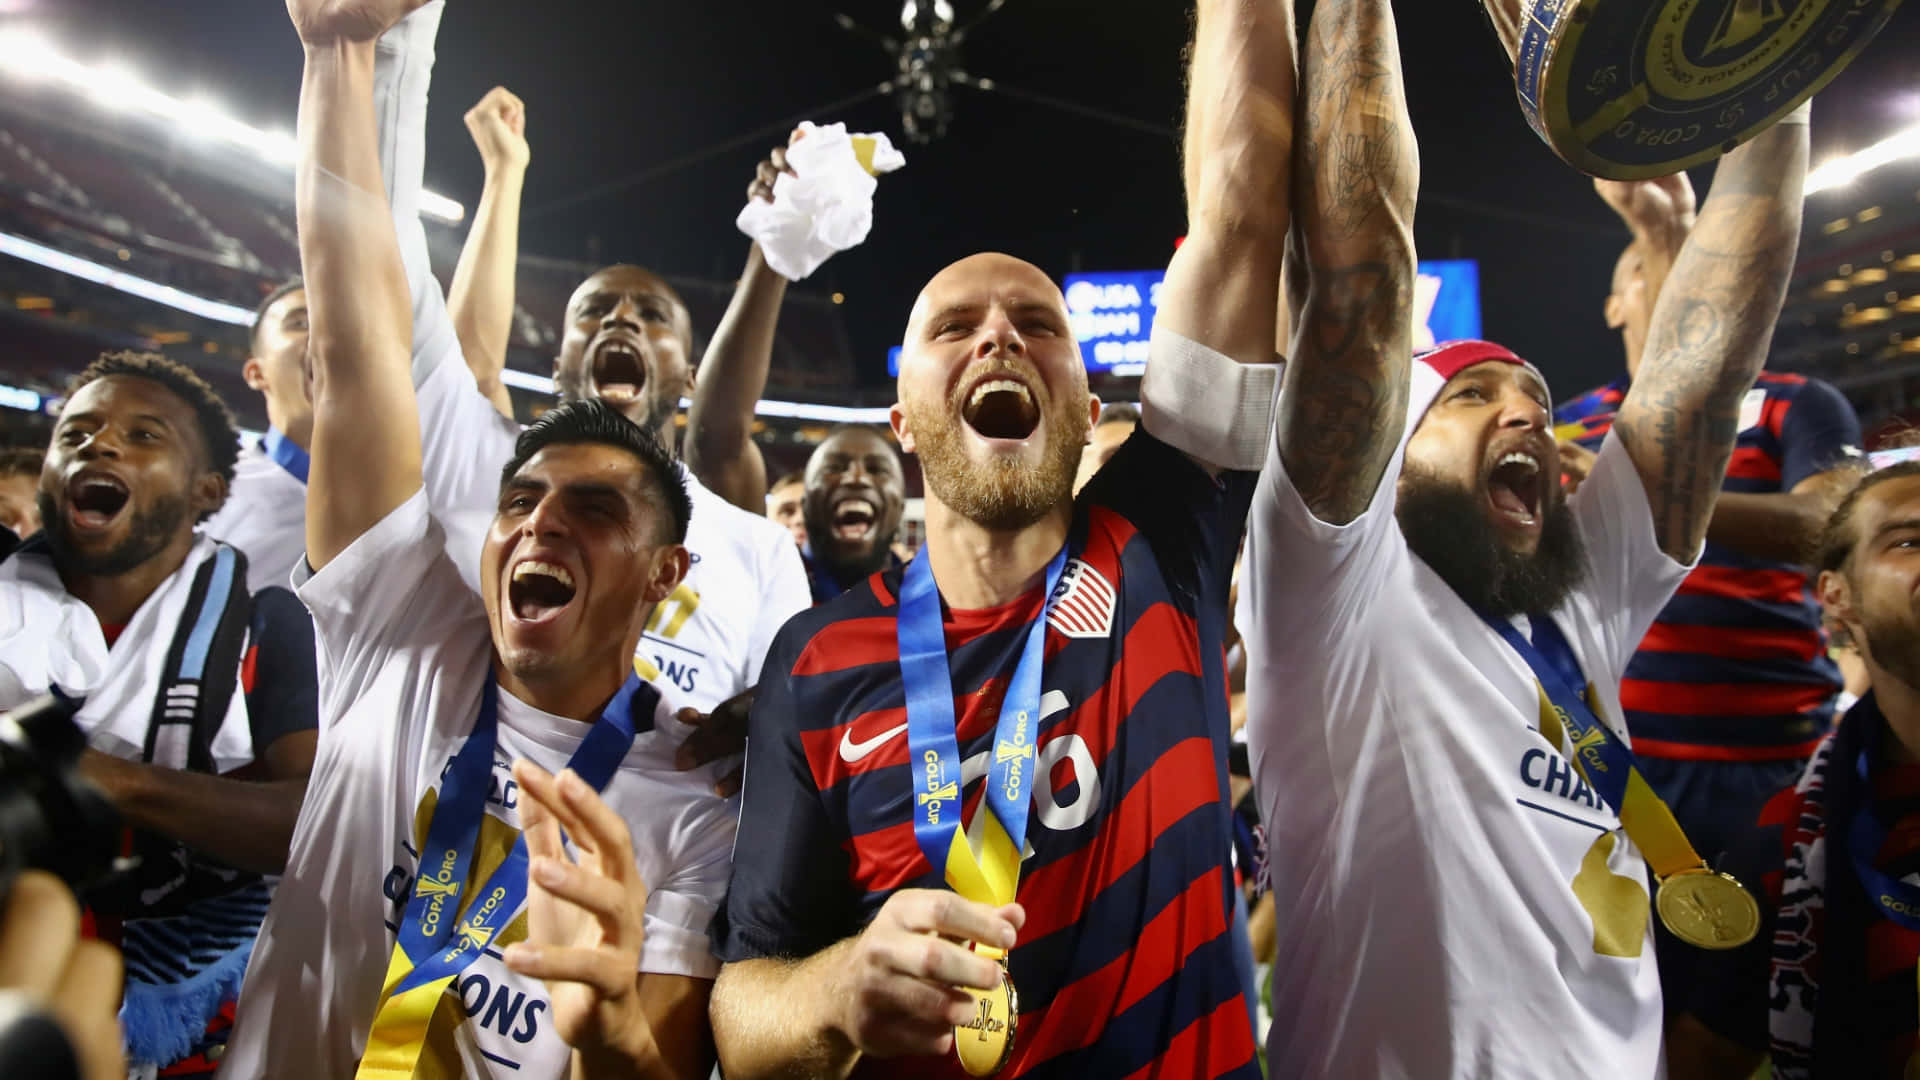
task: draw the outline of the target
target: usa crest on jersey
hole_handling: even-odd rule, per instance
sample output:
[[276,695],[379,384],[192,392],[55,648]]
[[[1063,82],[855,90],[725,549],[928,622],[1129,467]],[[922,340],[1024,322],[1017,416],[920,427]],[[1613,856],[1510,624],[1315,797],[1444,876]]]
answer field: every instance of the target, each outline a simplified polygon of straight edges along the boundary
[[1049,624],[1062,635],[1072,638],[1107,638],[1113,625],[1117,595],[1113,586],[1104,576],[1083,560],[1076,558],[1069,561],[1064,570],[1048,615]]

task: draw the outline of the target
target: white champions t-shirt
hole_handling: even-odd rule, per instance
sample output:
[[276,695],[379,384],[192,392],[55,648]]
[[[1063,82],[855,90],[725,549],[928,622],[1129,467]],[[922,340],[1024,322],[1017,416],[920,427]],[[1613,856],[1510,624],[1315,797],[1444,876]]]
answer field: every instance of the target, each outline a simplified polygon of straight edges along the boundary
[[[473,727],[493,652],[482,603],[461,582],[445,553],[442,531],[418,492],[298,588],[313,615],[319,643],[322,737],[284,878],[256,945],[222,1074],[229,1077],[351,1077],[364,1047],[443,772]],[[706,928],[725,891],[736,817],[732,804],[711,794],[716,768],[677,772],[673,753],[686,733],[662,703],[651,731],[642,733],[603,793],[631,829],[639,873],[649,889],[640,971],[711,979],[718,971]],[[430,1037],[424,1052],[444,1075],[557,1079],[567,1074],[570,1050],[554,1031],[546,985],[508,973],[498,950],[526,936],[524,912],[451,986],[465,1021]],[[473,884],[503,858],[518,834],[518,796],[509,765],[522,756],[552,771],[563,768],[588,727],[542,712],[501,691],[493,784],[474,857]]]
[[235,465],[235,476],[223,507],[199,527],[203,534],[225,542],[244,553],[247,558],[249,591],[256,593],[267,587],[290,588],[292,574],[303,558],[306,485],[252,442],[243,447]]
[[[435,35],[444,4],[436,0],[409,15],[381,38],[377,51],[375,96],[385,178],[413,303],[413,371],[422,422],[424,468],[434,516],[444,524],[452,556],[462,578],[477,590],[481,548],[496,508],[500,469],[510,460],[519,429],[484,397],[467,367],[437,280],[432,275],[425,234],[418,213],[424,155],[424,125]],[[734,506],[705,488],[682,467],[694,509],[686,540],[692,566],[675,593],[656,608],[636,656],[637,665],[674,708],[691,706],[703,712],[756,684],[767,648],[785,620],[812,605],[805,571],[789,532],[775,523]]]
[[[1268,1060],[1276,1075],[1434,1078],[1663,1075],[1662,1016],[1644,863],[1613,814],[1539,731],[1539,695],[1527,664],[1408,548],[1394,514],[1404,439],[1366,512],[1345,527],[1323,523],[1302,503],[1275,450],[1270,451],[1250,520],[1239,624],[1249,632],[1249,739],[1268,845],[1278,928]],[[1623,445],[1610,435],[1570,507],[1588,550],[1590,577],[1554,616],[1598,693],[1605,722],[1625,739],[1617,687],[1630,654],[1688,569],[1659,550],[1642,483]]]

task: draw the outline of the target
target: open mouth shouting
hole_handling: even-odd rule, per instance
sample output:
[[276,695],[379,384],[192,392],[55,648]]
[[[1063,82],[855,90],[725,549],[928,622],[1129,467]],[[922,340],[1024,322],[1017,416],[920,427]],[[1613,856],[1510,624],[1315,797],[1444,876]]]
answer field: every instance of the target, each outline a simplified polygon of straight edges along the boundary
[[1499,458],[1486,479],[1489,497],[1498,517],[1506,524],[1525,529],[1533,529],[1539,525],[1542,501],[1544,472],[1540,459],[1532,454],[1520,451],[1509,451]]
[[556,564],[535,559],[526,559],[514,565],[508,585],[508,607],[514,619],[524,624],[539,625],[550,623],[560,615],[575,598],[576,590],[573,576],[567,569]]
[[1032,436],[1039,424],[1041,413],[1032,393],[1024,382],[1016,378],[1001,376],[990,376],[975,383],[965,397],[961,411],[961,418],[974,433],[986,440],[1023,441]]
[[79,532],[96,532],[109,528],[130,502],[130,493],[124,481],[109,472],[83,469],[69,481],[66,493],[68,522]]
[[615,337],[602,340],[593,350],[591,368],[594,395],[617,407],[624,406],[640,399],[647,379],[647,368],[638,345],[627,339]]
[[849,496],[835,503],[831,510],[830,523],[833,537],[837,540],[853,543],[863,543],[873,538],[878,522],[878,507],[873,501],[861,496]]

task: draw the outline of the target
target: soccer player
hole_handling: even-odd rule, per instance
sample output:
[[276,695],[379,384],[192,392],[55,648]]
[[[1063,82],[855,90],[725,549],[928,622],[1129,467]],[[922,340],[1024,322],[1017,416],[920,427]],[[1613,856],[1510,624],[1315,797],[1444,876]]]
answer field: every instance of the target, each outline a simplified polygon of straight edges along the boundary
[[797,548],[804,550],[807,540],[807,535],[803,509],[804,491],[804,474],[795,472],[786,474],[772,484],[766,495],[765,511],[768,518],[791,532]]
[[[1861,445],[1859,421],[1849,403],[1828,384],[1800,375],[1762,371],[1740,401],[1735,449],[1714,506],[1699,562],[1661,613],[1626,668],[1620,701],[1643,773],[1703,855],[1712,860],[1750,826],[1764,801],[1799,775],[1814,747],[1831,726],[1841,675],[1829,652],[1805,560],[1835,499],[1833,468]],[[1616,265],[1605,316],[1621,333],[1628,373],[1555,409],[1563,472],[1573,484],[1583,479],[1642,363],[1652,308],[1694,220],[1694,196],[1684,173],[1654,181],[1595,183],[1601,194],[1629,226],[1634,238]],[[1686,1001],[1685,982],[1696,952],[1657,927],[1663,987],[1676,1004]]]
[[1672,1034],[1670,1056],[1676,1076],[1747,1078],[1770,1052],[1774,1075],[1782,1077],[1902,1077],[1912,1068],[1916,1052],[1915,967],[1920,954],[1920,900],[1912,876],[1920,867],[1920,623],[1912,602],[1920,551],[1920,465],[1910,459],[1860,476],[1827,523],[1814,562],[1825,614],[1849,631],[1870,674],[1870,690],[1819,745],[1802,775],[1768,801],[1757,823],[1729,852],[1728,867],[1761,896],[1762,931],[1743,948],[1702,958],[1697,981]]
[[1294,108],[1290,3],[1203,0],[1196,35],[1186,140],[1190,235],[1170,266],[1143,394],[1145,424],[1076,501],[1071,486],[1096,410],[1060,291],[1037,267],[1002,254],[980,254],[949,265],[925,285],[908,319],[892,427],[927,475],[927,541],[906,569],[879,574],[788,624],[775,643],[752,715],[741,833],[724,919],[715,926],[726,964],[712,999],[716,1037],[726,1075],[959,1075],[955,1054],[990,1065],[1004,1053],[1005,1075],[1258,1077],[1250,1017],[1231,958],[1226,684],[1223,663],[1228,579],[1271,413],[1275,306],[1289,213],[1289,128],[1267,122]]
[[267,878],[284,868],[317,742],[314,638],[306,613],[286,588],[248,589],[245,556],[194,531],[226,499],[239,446],[231,414],[215,392],[192,371],[157,354],[108,353],[77,377],[54,429],[37,490],[44,530],[0,565],[0,710],[56,690],[85,702],[75,718],[89,740],[81,765],[134,829],[140,864],[133,878],[87,896],[103,935],[123,947],[127,973],[125,1018],[129,1058],[136,1066],[168,1068],[171,1075],[207,1075],[227,1039],[230,1010],[272,890]]
[[264,436],[240,450],[229,499],[203,527],[207,535],[230,544],[248,556],[249,589],[287,588],[304,549],[305,490],[312,425],[312,406],[306,381],[307,309],[304,288],[297,278],[275,288],[257,306],[250,334],[250,354],[241,372],[248,386],[262,394],[270,423]]
[[[376,99],[387,188],[413,301],[413,376],[420,410],[429,496],[463,576],[474,574],[495,501],[493,473],[511,456],[518,429],[478,389],[429,263],[425,235],[417,213],[423,165],[426,100],[442,3],[434,0],[395,26],[380,43]],[[646,628],[635,663],[674,704],[706,712],[755,685],[772,636],[787,618],[809,605],[805,575],[787,531],[709,490],[682,466],[677,465],[694,505],[686,542],[693,566]],[[603,400],[670,447],[680,395],[689,390],[691,332],[684,307],[664,282],[638,267],[614,266],[595,273],[579,286],[569,303],[556,377],[563,400]]]
[[902,462],[891,440],[871,428],[848,426],[837,429],[815,449],[806,466],[803,511],[807,540],[803,555],[815,604],[829,601],[877,571],[901,564],[891,549],[905,509],[905,480]]
[[[1712,194],[1653,312],[1641,370],[1578,494],[1562,498],[1545,379],[1503,347],[1459,342],[1411,360],[1413,153],[1390,11],[1385,0],[1320,3],[1302,51],[1308,132],[1300,178],[1345,212],[1303,220],[1309,287],[1250,524],[1239,624],[1248,643],[1249,734],[1270,855],[1279,940],[1267,1061],[1277,1075],[1439,1077],[1660,1075],[1663,1015],[1649,917],[1646,851],[1668,883],[1716,904],[1672,905],[1703,941],[1739,929],[1718,902],[1743,896],[1736,883],[1706,874],[1676,829],[1641,829],[1656,813],[1642,784],[1629,797],[1637,832],[1626,833],[1612,802],[1629,769],[1616,687],[1629,656],[1698,553],[1730,452],[1741,399],[1761,365],[1795,255],[1807,145],[1804,115],[1765,132],[1721,161]],[[1355,117],[1350,137],[1325,141],[1311,132],[1327,112]]]
[[17,539],[24,539],[39,531],[41,524],[37,505],[36,492],[44,461],[43,451],[32,448],[0,449],[0,525],[13,533]]
[[[691,510],[678,469],[654,437],[596,401],[557,407],[522,435],[503,471],[474,596],[453,566],[423,486],[420,421],[408,373],[408,288],[381,182],[374,120],[375,38],[417,0],[362,5],[345,15],[327,0],[296,0],[288,7],[305,49],[295,204],[310,308],[315,417],[302,598],[312,612],[320,646],[325,740],[280,893],[255,951],[225,1071],[234,1077],[389,1075],[706,1077],[713,1060],[704,1008],[717,964],[704,933],[724,884],[734,813],[699,777],[672,768],[679,732],[658,691],[634,673],[632,658],[647,619],[673,592],[689,562],[682,540]],[[555,826],[565,826],[579,858],[569,858]]]

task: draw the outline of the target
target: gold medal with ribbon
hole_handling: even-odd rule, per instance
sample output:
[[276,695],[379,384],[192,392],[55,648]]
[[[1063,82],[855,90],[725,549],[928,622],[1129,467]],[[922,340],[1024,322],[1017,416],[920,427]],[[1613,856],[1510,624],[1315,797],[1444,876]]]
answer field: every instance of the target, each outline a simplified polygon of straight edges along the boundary
[[1669,808],[1645,781],[1628,746],[1601,720],[1592,686],[1581,676],[1575,654],[1550,616],[1531,617],[1534,639],[1529,641],[1509,620],[1483,615],[1484,621],[1520,654],[1534,673],[1539,694],[1540,733],[1559,750],[1571,749],[1571,765],[1612,810],[1659,880],[1655,908],[1663,924],[1679,939],[1697,947],[1716,950],[1735,948],[1753,939],[1760,925],[1758,903],[1736,878],[1712,870],[1695,850]]
[[[962,826],[961,765],[940,600],[925,549],[907,566],[901,581],[897,633],[908,720],[909,764],[914,773],[914,835],[922,851],[952,889],[966,899],[998,907],[1015,901],[1031,798],[1047,608],[1065,565],[1064,546],[1049,563],[1041,607],[1029,627],[1018,665],[1009,680],[997,722],[978,827],[980,838],[978,857]],[[997,985],[961,988],[972,998],[975,1015],[953,1028],[955,1055],[969,1076],[992,1076],[1012,1057],[1018,1024],[1018,998],[1001,948],[976,942],[973,951],[999,963]]]

